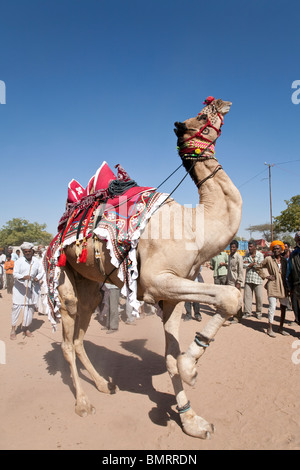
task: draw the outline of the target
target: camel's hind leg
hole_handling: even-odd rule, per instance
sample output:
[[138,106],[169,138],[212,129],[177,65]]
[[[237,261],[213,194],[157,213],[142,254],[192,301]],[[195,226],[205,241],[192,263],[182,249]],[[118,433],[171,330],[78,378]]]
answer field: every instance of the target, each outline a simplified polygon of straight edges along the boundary
[[88,327],[91,316],[97,305],[101,299],[101,295],[99,289],[99,284],[76,276],[76,281],[72,272],[66,266],[62,271],[60,277],[59,293],[61,301],[61,311],[63,330],[63,337],[62,348],[65,358],[70,366],[71,374],[76,393],[76,401],[75,410],[78,415],[83,416],[96,412],[89,400],[81,385],[76,364],[76,354],[91,375],[96,384],[97,388],[101,391],[111,393],[113,387],[103,378],[99,375],[90,362],[85,352],[83,345],[83,337]]
[[77,288],[78,302],[77,311],[78,309],[78,317],[74,339],[75,350],[78,357],[90,375],[99,391],[111,394],[116,392],[116,386],[99,375],[91,363],[86,353],[83,342],[84,337],[89,325],[91,316],[102,299],[102,295],[99,290],[99,285],[98,283],[81,278],[76,284]]

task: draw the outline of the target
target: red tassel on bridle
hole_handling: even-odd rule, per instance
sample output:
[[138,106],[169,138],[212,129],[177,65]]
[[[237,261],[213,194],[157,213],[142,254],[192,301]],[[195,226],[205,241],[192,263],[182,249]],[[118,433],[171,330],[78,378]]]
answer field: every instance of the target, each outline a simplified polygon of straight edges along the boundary
[[86,263],[87,259],[87,243],[85,237],[83,240],[83,248],[78,260],[79,263]]

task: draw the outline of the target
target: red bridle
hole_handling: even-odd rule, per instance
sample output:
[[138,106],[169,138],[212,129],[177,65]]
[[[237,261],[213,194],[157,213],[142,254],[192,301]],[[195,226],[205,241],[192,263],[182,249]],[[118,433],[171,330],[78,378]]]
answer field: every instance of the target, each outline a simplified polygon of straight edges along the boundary
[[[203,130],[207,127],[211,127],[213,129],[217,132],[217,137],[219,137],[221,133],[221,128],[223,124],[223,119],[222,115],[218,112],[217,112],[219,119],[220,117],[221,123],[220,128],[218,129],[214,126],[212,124],[208,116],[207,117],[207,121],[205,125],[198,131],[195,134],[188,138],[183,141],[183,143],[184,143],[198,137],[208,142],[212,141],[202,135]],[[197,115],[200,116],[206,113],[202,113],[202,112]]]

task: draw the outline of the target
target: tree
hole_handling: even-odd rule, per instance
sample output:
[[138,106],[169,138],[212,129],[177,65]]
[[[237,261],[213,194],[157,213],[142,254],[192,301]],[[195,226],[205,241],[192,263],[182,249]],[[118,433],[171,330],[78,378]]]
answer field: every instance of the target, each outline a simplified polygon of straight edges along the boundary
[[276,231],[283,232],[281,231],[294,232],[300,230],[300,195],[296,195],[289,200],[284,200],[288,207],[282,211],[280,215],[274,218],[274,228]]
[[25,241],[30,242],[34,244],[39,244],[48,245],[53,238],[52,234],[45,232],[46,224],[38,224],[37,222],[31,223],[27,220],[20,218],[13,218],[4,225],[0,231],[0,246],[8,246],[10,245],[19,246]]
[[255,225],[253,225],[245,229],[250,232],[250,236],[252,239],[252,232],[257,232],[262,233],[263,238],[267,241],[271,241],[271,224],[267,223],[263,224]]

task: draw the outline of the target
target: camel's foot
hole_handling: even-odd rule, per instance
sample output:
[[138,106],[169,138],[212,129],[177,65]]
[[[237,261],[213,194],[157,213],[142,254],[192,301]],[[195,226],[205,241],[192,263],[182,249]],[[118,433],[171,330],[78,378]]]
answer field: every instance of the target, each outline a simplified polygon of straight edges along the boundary
[[182,380],[186,383],[191,386],[194,386],[196,382],[197,375],[196,364],[196,360],[191,357],[186,355],[186,353],[184,353],[179,356],[178,355],[177,362],[178,369]]
[[196,415],[194,411],[192,409],[180,415],[182,425],[184,432],[188,435],[192,437],[196,437],[202,439],[210,439],[212,434],[214,433],[214,425],[209,423],[202,418]]
[[100,380],[98,379],[95,383],[98,390],[99,391],[103,393],[111,394],[115,394],[118,390],[118,387],[114,384],[111,382],[109,382],[104,379],[100,378]]
[[96,412],[96,410],[92,404],[91,404],[86,396],[83,396],[78,399],[77,400],[75,406],[75,412],[81,417],[85,417],[89,415],[90,414],[95,414]]

